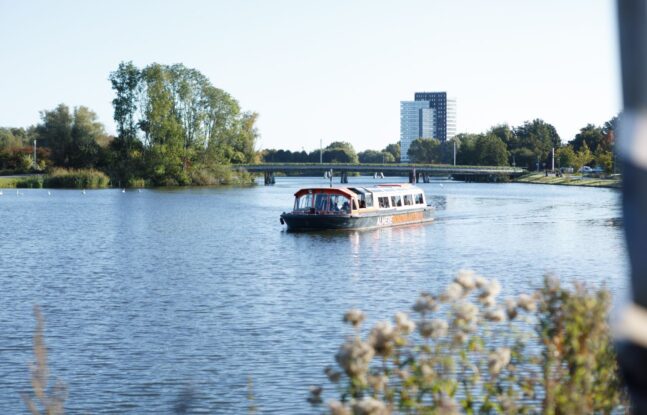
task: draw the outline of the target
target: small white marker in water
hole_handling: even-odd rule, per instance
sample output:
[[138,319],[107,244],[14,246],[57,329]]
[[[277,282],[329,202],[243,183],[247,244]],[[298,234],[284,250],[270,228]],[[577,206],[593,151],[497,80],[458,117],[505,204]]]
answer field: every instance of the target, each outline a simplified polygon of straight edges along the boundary
[[83,193],[85,196],[86,192],[84,188],[82,191],[82,195]]
[[126,192],[125,187],[123,190],[122,188],[122,193],[125,193]]
[[441,182],[440,185],[439,183],[440,187],[444,187],[444,186]]
[[50,195],[51,197],[51,191],[47,191],[49,197]]

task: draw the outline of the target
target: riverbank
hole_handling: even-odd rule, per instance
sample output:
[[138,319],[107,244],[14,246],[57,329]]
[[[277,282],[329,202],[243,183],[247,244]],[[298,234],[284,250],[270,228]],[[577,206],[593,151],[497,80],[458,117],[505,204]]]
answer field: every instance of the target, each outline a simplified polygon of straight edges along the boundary
[[564,175],[560,177],[550,174],[547,176],[543,173],[529,173],[514,180],[514,182],[520,183],[541,184],[576,186],[591,187],[614,188],[621,188],[621,177],[618,175],[612,178],[603,178],[590,176],[572,175]]

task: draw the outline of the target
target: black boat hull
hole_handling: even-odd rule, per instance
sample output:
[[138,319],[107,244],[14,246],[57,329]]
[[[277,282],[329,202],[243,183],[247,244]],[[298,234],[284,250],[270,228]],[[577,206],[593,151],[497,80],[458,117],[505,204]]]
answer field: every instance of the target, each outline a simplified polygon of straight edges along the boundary
[[299,213],[283,213],[281,216],[281,223],[285,223],[289,231],[336,230],[346,230],[367,229],[383,227],[405,225],[418,223],[429,222],[433,220],[433,209],[428,207],[423,209],[400,211],[395,210],[357,215],[334,215]]

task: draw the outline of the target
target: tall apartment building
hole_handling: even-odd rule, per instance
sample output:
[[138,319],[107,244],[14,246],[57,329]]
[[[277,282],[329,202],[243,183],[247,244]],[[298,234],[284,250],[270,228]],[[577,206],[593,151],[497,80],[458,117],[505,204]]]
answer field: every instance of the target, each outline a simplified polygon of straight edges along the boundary
[[401,162],[409,162],[408,154],[408,150],[412,142],[418,138],[436,138],[442,142],[447,140],[453,138],[456,133],[456,100],[447,98],[447,92],[416,92],[414,95],[414,101],[402,101],[400,104],[401,126],[400,144],[401,146]]

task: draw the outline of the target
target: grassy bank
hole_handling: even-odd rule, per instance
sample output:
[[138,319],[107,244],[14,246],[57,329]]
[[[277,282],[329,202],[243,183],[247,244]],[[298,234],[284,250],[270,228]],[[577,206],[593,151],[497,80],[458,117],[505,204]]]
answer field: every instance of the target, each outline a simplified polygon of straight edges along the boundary
[[618,176],[611,178],[604,178],[575,175],[564,175],[560,177],[553,175],[546,176],[542,171],[541,173],[529,173],[514,180],[515,182],[520,183],[545,184],[556,185],[578,186],[591,187],[617,188],[621,188],[621,178]]

